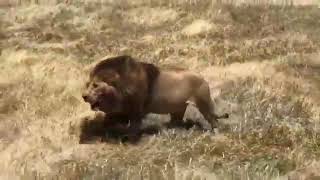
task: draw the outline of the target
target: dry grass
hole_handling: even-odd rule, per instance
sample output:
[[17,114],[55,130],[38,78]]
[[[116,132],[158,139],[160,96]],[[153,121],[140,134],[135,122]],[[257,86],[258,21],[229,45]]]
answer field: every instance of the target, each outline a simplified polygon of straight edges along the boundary
[[[234,2],[223,4],[217,4],[210,0],[196,1],[169,0],[155,1],[151,0],[121,1],[78,1],[67,4],[46,3],[32,4],[0,8],[0,168],[0,178],[5,179],[83,179],[285,179],[304,176],[320,166],[318,162],[320,141],[319,121],[320,117],[320,23],[320,12],[318,6],[276,6],[260,2],[254,5],[238,5]],[[163,130],[160,134],[146,135],[138,145],[111,143],[79,144],[79,125],[83,119],[94,116],[87,105],[81,100],[81,90],[89,68],[102,57],[123,54],[123,52],[162,66],[169,64],[177,64],[201,73],[208,81],[212,89],[212,96],[217,99],[217,112],[229,111],[231,115],[230,120],[224,120],[219,134],[215,135],[194,129],[188,130]],[[146,124],[166,121],[167,116],[151,116],[145,119]],[[187,116],[201,118],[198,112],[190,106]]]

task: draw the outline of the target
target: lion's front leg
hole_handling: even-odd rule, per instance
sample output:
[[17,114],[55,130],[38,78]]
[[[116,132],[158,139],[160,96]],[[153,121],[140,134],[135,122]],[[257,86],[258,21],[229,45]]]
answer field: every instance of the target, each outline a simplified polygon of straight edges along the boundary
[[140,115],[135,115],[131,117],[129,121],[128,133],[128,137],[129,141],[133,142],[133,143],[137,142],[140,138],[142,134],[142,127],[141,129],[142,121],[142,116]]
[[131,114],[130,112],[129,121],[129,140],[131,140],[135,142],[141,137],[142,133],[142,120],[145,114],[143,110],[143,103],[137,103],[132,110]]

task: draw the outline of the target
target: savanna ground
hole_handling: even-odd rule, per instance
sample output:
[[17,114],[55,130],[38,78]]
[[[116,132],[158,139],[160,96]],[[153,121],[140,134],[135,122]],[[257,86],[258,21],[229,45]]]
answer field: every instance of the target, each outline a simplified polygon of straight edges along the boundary
[[[237,1],[218,3],[211,0],[193,1],[178,0],[92,1],[84,1],[76,0],[58,4],[54,2],[24,3],[17,5],[8,5],[8,1],[2,0],[0,11],[0,166],[0,179],[168,179],[278,179],[319,178],[320,160],[320,132],[319,127],[320,109],[320,10],[317,5],[297,6],[287,2],[281,2],[274,5],[258,1],[238,5]],[[170,64],[186,67],[203,75],[210,84],[213,97],[217,105],[217,112],[230,112],[231,118],[222,121],[220,133],[216,135],[194,129],[164,129],[161,133],[145,136],[137,145],[116,143],[79,144],[79,124],[83,119],[95,115],[82,100],[81,93],[89,68],[103,56],[112,56],[122,54],[129,54],[143,61],[151,62],[160,66]],[[146,123],[155,123],[164,121],[169,117],[151,115],[145,119]],[[185,116],[202,120],[198,111],[190,107]]]

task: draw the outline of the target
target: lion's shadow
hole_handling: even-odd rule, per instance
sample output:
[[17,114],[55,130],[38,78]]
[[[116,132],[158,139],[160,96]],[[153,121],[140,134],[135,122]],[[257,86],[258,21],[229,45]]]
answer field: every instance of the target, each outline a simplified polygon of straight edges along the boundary
[[119,123],[111,127],[110,126],[106,126],[103,118],[97,118],[92,120],[84,119],[82,122],[80,128],[80,137],[79,144],[90,144],[99,142],[112,143],[120,143],[118,142],[135,144],[140,141],[143,136],[158,134],[162,131],[161,130],[174,128],[190,130],[188,129],[192,128],[201,129],[201,123],[193,121],[189,119],[180,123],[176,123],[174,124],[170,122],[164,123],[161,125],[157,125],[145,123],[142,126],[140,133],[132,139],[130,135],[129,137],[130,132],[125,123]]

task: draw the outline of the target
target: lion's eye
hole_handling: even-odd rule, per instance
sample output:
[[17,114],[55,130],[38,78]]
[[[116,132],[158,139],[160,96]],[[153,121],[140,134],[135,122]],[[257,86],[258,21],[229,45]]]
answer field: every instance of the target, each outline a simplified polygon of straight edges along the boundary
[[93,85],[94,88],[97,88],[98,86],[95,82]]

